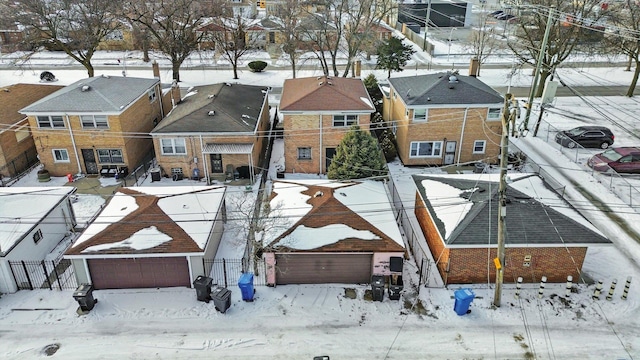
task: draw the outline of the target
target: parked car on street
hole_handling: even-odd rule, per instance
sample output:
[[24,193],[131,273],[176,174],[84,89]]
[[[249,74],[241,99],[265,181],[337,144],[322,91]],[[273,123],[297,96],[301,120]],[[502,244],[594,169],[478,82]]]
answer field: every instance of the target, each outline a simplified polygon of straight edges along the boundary
[[516,18],[516,16],[511,14],[505,13],[503,13],[494,17],[499,20],[504,20],[508,21]]
[[495,11],[494,11],[488,14],[491,15],[489,16],[496,17],[500,15],[505,13],[504,12],[503,10],[497,10]]
[[560,131],[556,134],[555,141],[565,147],[574,148],[579,145],[585,148],[595,148],[608,149],[614,142],[614,136],[611,130],[605,127],[599,126],[581,126],[568,130]]
[[593,156],[587,161],[588,166],[597,171],[605,172],[611,169],[619,173],[640,173],[640,147],[620,147],[616,148],[611,148],[599,154]]

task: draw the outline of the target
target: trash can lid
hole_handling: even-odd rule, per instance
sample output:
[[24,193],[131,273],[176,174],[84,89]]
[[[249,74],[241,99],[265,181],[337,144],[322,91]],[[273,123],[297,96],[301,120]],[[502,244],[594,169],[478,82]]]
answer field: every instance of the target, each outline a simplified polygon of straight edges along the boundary
[[475,296],[475,295],[471,289],[467,288],[463,289],[455,290],[454,295],[456,299],[464,300],[469,298],[473,299]]

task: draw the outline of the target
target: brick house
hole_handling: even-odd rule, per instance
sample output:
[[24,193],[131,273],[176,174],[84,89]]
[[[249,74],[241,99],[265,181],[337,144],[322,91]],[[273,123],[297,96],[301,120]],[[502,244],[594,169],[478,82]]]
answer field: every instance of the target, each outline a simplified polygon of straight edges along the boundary
[[267,144],[269,121],[268,88],[263,86],[255,86],[227,83],[193,87],[185,97],[151,133],[158,162],[165,174],[205,177],[207,181],[232,179],[238,176],[254,180],[254,167],[261,166],[259,162]]
[[73,173],[113,175],[117,171],[127,171],[139,165],[152,150],[152,141],[146,136],[172,107],[172,94],[178,93],[178,88],[172,88],[167,91],[162,90],[159,78],[141,78],[108,76],[104,75],[80,80],[20,110],[20,112],[28,117],[40,161],[53,176],[62,176]]
[[[496,269],[493,260],[496,256],[497,244],[498,187],[499,174],[447,175],[413,175],[417,190],[414,211],[439,272],[445,284],[457,284],[494,282]],[[518,277],[522,277],[524,282],[533,283],[540,281],[542,276],[546,276],[548,282],[564,282],[569,275],[576,279],[580,278],[583,263],[589,247],[598,246],[610,246],[611,242],[538,176],[534,174],[509,174],[511,181],[507,186],[506,227],[504,277],[505,282],[515,282]]]
[[392,126],[396,134],[398,154],[404,165],[446,165],[480,161],[496,163],[500,148],[500,139],[502,131],[501,118],[503,103],[503,97],[490,87],[474,77],[448,73],[440,73],[408,77],[390,78],[388,87],[383,86],[383,119]]
[[277,181],[273,183],[268,226],[263,237],[267,280],[268,285],[315,283],[369,283],[372,275],[390,276],[390,257],[405,257],[404,241],[399,231],[384,183],[373,181],[351,182],[333,182],[325,180],[299,180],[295,181]]
[[0,89],[0,108],[4,109],[0,115],[0,123],[3,127],[0,130],[0,180],[0,184],[4,184],[3,180],[13,177],[25,170],[31,165],[37,163],[37,152],[29,127],[28,118],[18,112],[22,108],[64,87],[59,86],[40,84],[15,84]]
[[335,154],[336,148],[352,125],[357,125],[364,130],[369,130],[371,115],[375,109],[361,78],[327,77],[321,77],[286,79],[283,87],[279,110],[283,117],[285,164],[285,172],[294,173],[309,173],[324,174]]

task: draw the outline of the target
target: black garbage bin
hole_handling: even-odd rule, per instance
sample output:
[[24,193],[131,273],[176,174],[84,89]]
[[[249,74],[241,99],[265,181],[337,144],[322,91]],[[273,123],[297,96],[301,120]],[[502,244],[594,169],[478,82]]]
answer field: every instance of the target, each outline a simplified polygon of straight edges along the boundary
[[389,298],[392,300],[399,300],[400,298],[400,294],[403,289],[403,280],[401,275],[390,275],[389,278],[389,283],[388,290]]
[[161,169],[159,168],[152,168],[151,170],[150,168],[151,180],[152,182],[159,181],[161,181]]
[[208,303],[211,299],[211,287],[213,279],[209,277],[207,277],[200,275],[194,280],[193,284],[196,291],[198,301],[203,301]]
[[373,301],[383,301],[384,295],[384,289],[385,285],[384,280],[384,276],[380,275],[373,275],[372,278],[371,282],[372,290],[372,295]]
[[230,307],[231,303],[230,299],[231,295],[231,291],[225,288],[221,287],[216,287],[211,293],[211,297],[214,303],[216,310],[224,314],[229,307]]
[[82,311],[87,312],[92,310],[97,302],[94,298],[92,293],[94,289],[93,284],[82,284],[74,291],[73,296],[78,303]]

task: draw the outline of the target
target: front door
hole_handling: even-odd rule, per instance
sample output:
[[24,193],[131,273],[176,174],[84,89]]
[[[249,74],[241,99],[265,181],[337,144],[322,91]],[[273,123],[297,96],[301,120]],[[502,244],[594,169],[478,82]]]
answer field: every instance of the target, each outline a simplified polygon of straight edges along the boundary
[[212,154],[210,155],[211,161],[211,172],[214,173],[223,173],[222,156],[221,154]]
[[326,148],[325,157],[326,161],[326,165],[325,172],[327,172],[330,164],[331,164],[332,158],[335,156],[336,150],[335,148]]
[[95,156],[95,153],[93,149],[81,149],[82,157],[83,157],[86,171],[87,174],[98,174],[98,168]]
[[457,145],[456,141],[447,141],[445,145],[445,154],[444,163],[445,165],[449,165],[454,163],[455,157],[456,145]]

